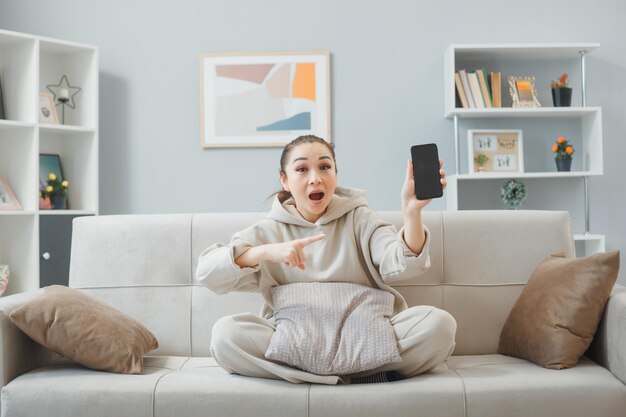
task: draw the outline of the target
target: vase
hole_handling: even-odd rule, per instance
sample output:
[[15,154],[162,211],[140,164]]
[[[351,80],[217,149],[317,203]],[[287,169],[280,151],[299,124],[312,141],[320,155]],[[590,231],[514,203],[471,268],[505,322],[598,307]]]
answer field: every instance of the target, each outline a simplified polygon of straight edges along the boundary
[[9,265],[0,265],[0,296],[5,292],[8,286],[9,280]]
[[564,87],[562,88],[553,88],[552,93],[553,103],[554,107],[571,107],[571,102],[572,88]]
[[557,171],[570,171],[571,167],[572,160],[573,159],[570,158],[566,159],[555,159],[556,164],[557,168]]
[[66,196],[58,195],[53,195],[55,196],[50,196],[50,198],[52,209],[64,209],[65,207]]

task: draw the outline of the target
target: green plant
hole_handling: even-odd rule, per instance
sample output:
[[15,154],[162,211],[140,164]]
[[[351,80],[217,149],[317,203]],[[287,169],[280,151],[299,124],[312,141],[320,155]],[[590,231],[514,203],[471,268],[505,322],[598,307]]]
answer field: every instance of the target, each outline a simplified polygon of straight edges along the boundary
[[526,198],[526,194],[525,185],[520,181],[513,179],[505,183],[502,188],[501,191],[502,200],[508,205],[510,209],[514,209],[522,205]]
[[560,88],[566,88],[568,85],[569,80],[568,79],[568,75],[567,73],[563,73],[557,81],[551,81],[551,88],[555,89]]
[[482,154],[478,154],[474,159],[474,160],[479,167],[483,167],[487,162],[489,159],[486,155]]
[[574,149],[572,145],[568,144],[568,141],[563,137],[558,137],[555,144],[552,146],[552,150],[555,154],[555,159],[571,159],[574,152]]
[[41,192],[41,196],[45,198],[52,196],[66,196],[68,191],[69,182],[66,180],[62,181],[53,173],[49,173],[46,186]]

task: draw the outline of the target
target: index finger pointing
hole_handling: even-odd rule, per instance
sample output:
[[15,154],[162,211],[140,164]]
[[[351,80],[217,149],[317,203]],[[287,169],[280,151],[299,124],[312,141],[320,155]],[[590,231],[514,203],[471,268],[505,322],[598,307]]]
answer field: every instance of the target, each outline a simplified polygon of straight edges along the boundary
[[305,247],[320,240],[324,239],[326,235],[322,233],[322,234],[317,235],[305,238],[299,239],[299,242]]

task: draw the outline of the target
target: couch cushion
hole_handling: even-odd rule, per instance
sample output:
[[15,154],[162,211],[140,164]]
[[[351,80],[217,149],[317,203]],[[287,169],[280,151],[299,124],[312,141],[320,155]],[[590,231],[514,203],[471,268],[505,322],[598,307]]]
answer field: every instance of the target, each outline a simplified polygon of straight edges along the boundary
[[548,256],[537,266],[522,293],[512,309],[503,327],[500,337],[498,351],[500,353],[527,359],[547,368],[559,369],[572,367],[589,346],[593,338],[606,303],[617,278],[619,267],[619,251],[601,253],[581,258],[565,258],[563,254]]
[[6,417],[46,416],[81,417],[152,417],[153,393],[158,380],[170,370],[148,366],[146,361],[143,374],[138,375],[120,374],[95,371],[75,364],[62,364],[36,369],[13,380],[2,389],[1,404],[1,416]]
[[626,387],[606,369],[583,356],[577,366],[569,369],[559,370],[546,369],[526,360],[496,354],[488,355],[452,356],[447,362],[448,367],[455,371],[462,380],[465,389],[467,417],[499,417],[503,415],[510,417],[547,416],[554,417],[609,417],[622,416],[626,407]]
[[143,354],[158,347],[158,343],[152,333],[140,323],[112,307],[74,289],[58,285],[45,287],[44,293],[10,312],[10,318],[21,330],[38,343],[49,349],[90,368],[106,371],[138,374],[143,370]]

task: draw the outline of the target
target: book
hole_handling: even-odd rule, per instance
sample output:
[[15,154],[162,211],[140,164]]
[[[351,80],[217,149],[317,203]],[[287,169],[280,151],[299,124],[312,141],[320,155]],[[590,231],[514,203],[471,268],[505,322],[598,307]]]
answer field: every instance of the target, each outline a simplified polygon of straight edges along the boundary
[[489,85],[486,74],[485,69],[478,69],[474,72],[476,72],[481,89],[481,91],[485,104],[486,108],[492,108],[492,103],[491,93],[489,90]]
[[501,98],[501,72],[491,72],[491,87],[493,102],[493,107],[499,108],[502,107]]
[[486,108],[485,103],[483,99],[481,90],[477,75],[474,71],[473,73],[467,73],[467,76],[469,83],[472,96],[475,102],[475,108]]
[[464,90],[468,103],[469,108],[474,108],[477,106],[476,105],[472,96],[472,95],[466,71],[463,69],[464,70],[459,70],[459,73]]
[[456,91],[459,99],[463,108],[468,108],[469,106],[465,91],[464,90],[463,86],[459,72],[455,72],[455,79]]
[[2,80],[0,80],[0,119],[5,119],[5,115],[3,102],[2,85]]

